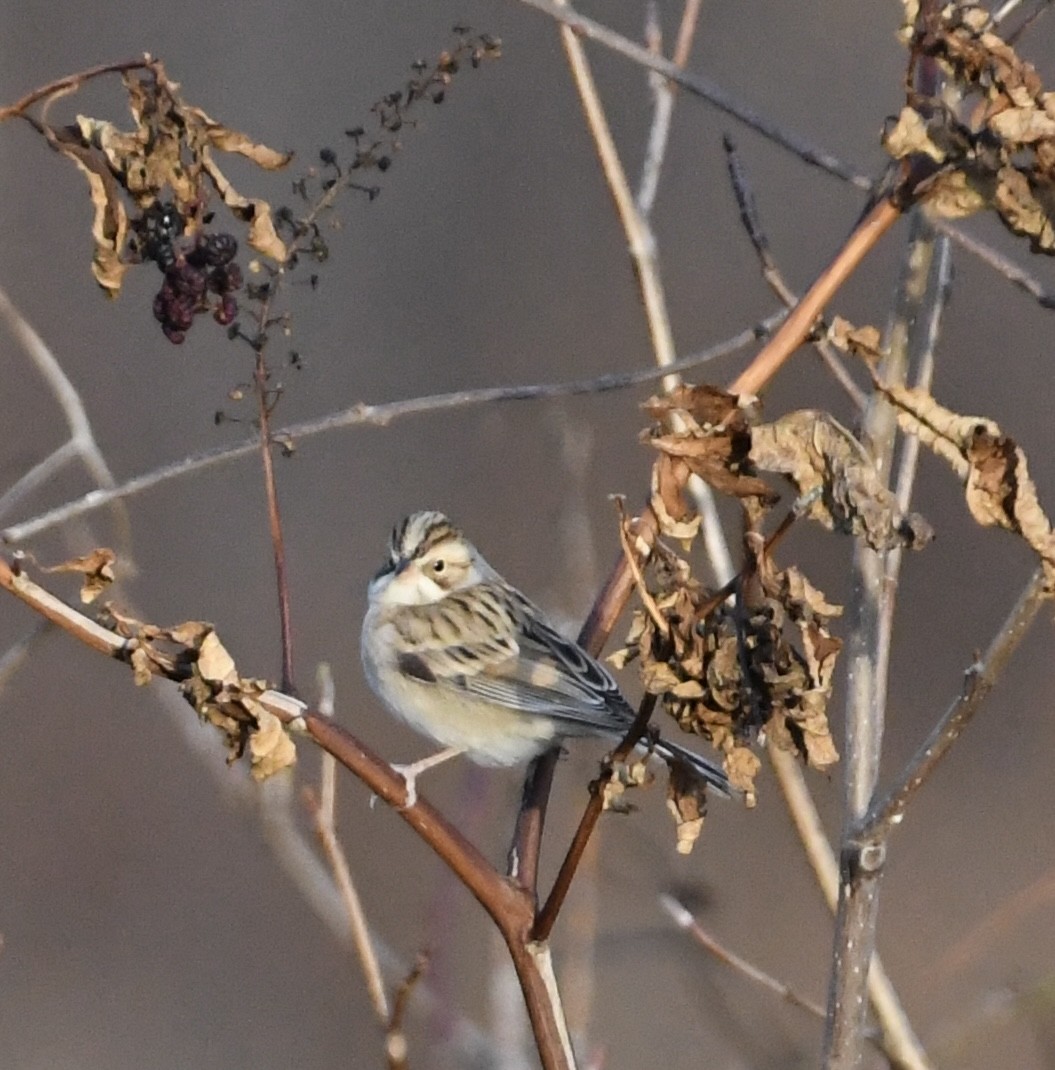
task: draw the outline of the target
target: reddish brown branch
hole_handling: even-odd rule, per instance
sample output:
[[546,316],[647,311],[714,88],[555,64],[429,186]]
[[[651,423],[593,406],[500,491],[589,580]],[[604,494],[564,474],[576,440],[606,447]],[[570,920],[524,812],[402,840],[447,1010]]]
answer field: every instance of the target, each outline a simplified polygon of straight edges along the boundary
[[141,59],[99,65],[75,74],[64,77],[32,91],[13,104],[0,109],[0,123],[10,118],[19,117],[34,104],[65,90],[76,89],[86,82],[102,75],[113,73],[123,73],[134,70],[154,69],[156,63],[148,54]]
[[[267,507],[270,539],[272,544],[279,612],[281,655],[281,671],[282,691],[294,695],[291,608],[283,531],[274,469],[273,446],[270,429],[269,373],[261,343],[257,349],[254,379],[258,402],[259,438]],[[261,323],[265,322],[270,302],[265,300]]]
[[625,762],[633,749],[644,734],[656,704],[656,695],[646,694],[634,722],[619,745],[605,763],[600,775],[589,785],[590,798],[549,895],[534,924],[533,939],[540,941],[548,940],[594,829],[604,809],[604,786],[610,779],[614,767]]
[[[509,949],[525,1000],[544,1070],[568,1070],[570,1064],[563,1015],[540,956],[532,951],[533,899],[520,886],[502,876],[441,812],[420,797],[414,806],[406,807],[406,786],[402,777],[348,731],[330,719],[285,696],[268,691],[258,701],[285,724],[301,729],[394,809],[445,862],[480,903],[497,926]],[[0,559],[0,585],[35,611],[93,649],[126,662],[137,645],[73,609]],[[164,675],[159,661],[150,660],[146,665],[154,675]],[[186,671],[172,663],[171,673],[174,678]]]

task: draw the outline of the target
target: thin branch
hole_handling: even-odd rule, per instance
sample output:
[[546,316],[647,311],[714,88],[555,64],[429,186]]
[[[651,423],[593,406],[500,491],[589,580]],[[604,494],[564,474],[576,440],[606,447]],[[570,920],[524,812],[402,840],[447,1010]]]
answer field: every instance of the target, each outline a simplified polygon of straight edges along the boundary
[[984,263],[1034,299],[1045,309],[1055,309],[1055,293],[1047,289],[1042,282],[1019,265],[995,249],[959,228],[941,219],[934,219],[934,226],[961,247],[980,259]]
[[[69,431],[69,441],[23,476],[0,500],[0,515],[61,468],[63,463],[75,456],[80,458],[87,472],[98,486],[113,490],[116,485],[116,481],[97,443],[85,408],[79,393],[48,346],[2,288],[0,288],[0,316],[48,386],[63,414]],[[130,531],[126,512],[118,506],[116,513],[123,541],[130,542]]]
[[[649,77],[654,97],[653,118],[649,133],[636,200],[637,209],[642,217],[647,220],[654,206],[668,143],[676,92],[675,84],[651,71]],[[703,0],[686,0],[683,10],[672,61],[676,67],[683,70],[688,62]],[[646,34],[650,54],[658,56],[662,55],[662,42],[658,21],[658,12],[654,0],[649,6],[649,26]]]
[[[544,400],[572,396],[590,395],[629,388],[659,379],[671,372],[696,368],[736,352],[769,335],[788,315],[783,309],[758,324],[696,354],[678,360],[666,370],[651,367],[561,383],[485,388],[459,391],[371,405],[364,403],[273,431],[273,441],[296,441],[347,427],[386,426],[394,420],[408,416],[502,402]],[[254,453],[261,446],[254,436],[235,444],[202,451],[130,479],[112,489],[97,489],[18,524],[0,530],[0,541],[16,544],[118,499],[127,498],[169,481]]]
[[[552,979],[545,976],[537,956],[528,948],[535,913],[532,898],[497,872],[483,855],[435,808],[420,796],[414,806],[407,806],[406,783],[400,775],[348,731],[295,698],[276,691],[266,691],[258,699],[261,705],[292,730],[305,734],[343,765],[398,814],[443,860],[487,912],[503,936],[517,970],[544,1070],[566,1070],[575,1065],[566,1058],[566,1029],[561,1008],[552,991]],[[106,628],[72,608],[0,559],[0,586],[92,649],[123,662],[129,662],[137,643]],[[157,659],[148,659],[151,674],[164,675]],[[174,677],[182,677],[182,668],[174,664],[170,670]]]
[[660,894],[659,903],[678,927],[689,934],[695,942],[719,961],[745,976],[750,980],[773,992],[785,1002],[802,1009],[823,1022],[826,1012],[820,1004],[798,994],[788,985],[778,980],[726,948],[707,933],[683,903],[668,894]]
[[[370,1001],[382,1026],[387,1027],[390,1011],[377,956],[372,944],[364,910],[345,855],[337,838],[331,797],[329,805],[322,802],[326,795],[325,790],[321,797],[308,792],[307,800],[316,832],[345,905],[352,941],[362,968]],[[330,754],[323,754],[322,781],[332,784],[335,778],[336,761]]]
[[397,988],[390,1017],[386,1023],[386,1055],[390,1070],[407,1070],[408,1047],[405,1033],[404,1024],[411,994],[419,985],[427,969],[429,957],[422,953],[417,956],[410,971]]
[[48,620],[42,620],[37,622],[23,637],[12,644],[0,655],[0,692],[4,689],[9,681],[24,663],[37,642],[52,630],[53,626]]
[[[639,65],[658,73],[692,94],[703,98],[763,136],[824,171],[863,190],[872,191],[876,185],[871,178],[826,150],[764,119],[752,110],[738,103],[721,88],[701,77],[681,70],[672,62],[651,52],[637,43],[553,0],[519,0],[573,29],[577,35],[593,40]],[[948,221],[935,220],[935,225],[990,266],[1010,265],[1012,273],[999,269],[1034,297],[1044,308],[1055,308],[1055,301],[1025,270],[1014,265],[990,246],[966,234]]]
[[[370,935],[363,906],[353,879],[347,859],[336,833],[336,762],[332,755],[324,753],[322,757],[320,790],[317,796],[308,790],[306,797],[316,832],[345,906],[352,943],[361,966],[369,998],[380,1024],[387,1030],[393,1016],[383,982],[379,960]],[[318,673],[319,689],[318,710],[324,716],[332,717],[334,713],[334,683],[328,665],[320,665]]]
[[[723,141],[728,170],[742,221],[759,260],[764,279],[779,299],[790,309],[798,302],[798,297],[787,284],[771,252],[768,239],[761,225],[756,203],[744,168],[732,138],[725,134]],[[822,317],[813,333],[812,344],[833,376],[850,398],[858,410],[864,410],[867,400],[866,395],[850,376],[834,347],[824,336],[824,321]]]
[[22,117],[24,112],[34,104],[56,94],[78,89],[86,82],[103,75],[111,73],[124,73],[134,70],[155,69],[155,61],[148,53],[141,58],[129,61],[99,65],[49,83],[32,91],[11,105],[0,108],[0,122],[16,117]]
[[1026,634],[1041,607],[1052,596],[1045,588],[1043,573],[1038,569],[1032,576],[983,656],[966,670],[964,691],[948,708],[886,795],[876,800],[854,830],[855,839],[865,841],[881,838],[902,821],[909,802],[946,756],[952,746],[972,719],[1006,667],[1012,654]]
[[[839,869],[812,797],[809,792],[801,766],[790,752],[769,748],[769,757],[807,858],[830,911],[835,914],[838,905],[839,885]],[[880,1030],[880,1044],[892,1067],[902,1070],[932,1070],[932,1063],[923,1051],[908,1020],[900,999],[878,953],[874,953],[868,975],[868,996]]]
[[264,356],[263,331],[270,307],[270,296],[263,301],[260,312],[261,333],[257,336],[260,343],[256,350],[254,381],[258,404],[258,439],[266,497],[269,533],[272,546],[279,614],[282,671],[281,676],[282,690],[294,694],[291,607],[288,571],[286,565],[285,545],[274,466],[273,441],[270,429],[271,397],[268,384],[270,375]]
[[580,38],[590,39],[648,69],[655,71],[689,92],[706,100],[720,110],[793,153],[806,162],[867,191],[873,188],[873,180],[827,151],[799,136],[787,131],[736,100],[727,92],[703,77],[682,70],[672,61],[652,54],[644,47],[601,24],[580,14],[567,4],[544,0],[520,0],[525,4],[560,22]]
[[645,694],[637,716],[618,746],[604,763],[600,773],[589,785],[590,797],[546,902],[539,912],[533,928],[532,936],[535,941],[546,941],[551,933],[594,829],[605,807],[605,785],[610,781],[614,767],[625,762],[644,734],[656,705],[656,695]]

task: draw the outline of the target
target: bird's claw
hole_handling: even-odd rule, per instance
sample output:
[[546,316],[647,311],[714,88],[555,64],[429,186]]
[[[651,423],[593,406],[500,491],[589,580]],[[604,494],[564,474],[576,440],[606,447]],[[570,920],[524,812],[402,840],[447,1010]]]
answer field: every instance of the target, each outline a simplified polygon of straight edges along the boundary
[[416,786],[417,777],[420,770],[415,767],[417,763],[412,763],[407,765],[397,764],[392,764],[391,769],[405,781],[406,799],[399,809],[408,809],[416,805],[418,800]]

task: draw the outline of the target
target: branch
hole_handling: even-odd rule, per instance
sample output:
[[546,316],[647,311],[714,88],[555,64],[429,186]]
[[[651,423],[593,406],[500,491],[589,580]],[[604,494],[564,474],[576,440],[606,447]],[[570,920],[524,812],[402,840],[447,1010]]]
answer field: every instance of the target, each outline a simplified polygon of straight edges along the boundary
[[799,995],[788,985],[779,981],[729,950],[708,934],[685,906],[671,895],[663,894],[659,897],[660,904],[679,928],[692,936],[693,940],[719,961],[779,996],[783,1001],[800,1008],[823,1022],[826,1010],[817,1003]]
[[[845,754],[846,778],[846,823],[841,850],[840,898],[836,915],[826,1048],[830,1066],[854,1066],[864,1023],[870,962],[874,953],[879,889],[878,878],[883,852],[853,853],[849,832],[867,809],[875,791],[884,730],[896,581],[901,555],[875,552],[857,540],[853,562],[853,612],[847,645],[848,689]],[[927,303],[942,304],[948,289],[933,280],[934,236],[929,224],[916,212],[904,260],[904,267],[882,372],[884,379],[899,383],[907,380],[910,356],[910,325],[926,317]],[[896,418],[890,403],[874,395],[862,428],[878,470],[888,482],[897,429]],[[908,499],[916,467],[908,468],[902,495]],[[922,1047],[910,1031],[915,1046],[922,1054]]]
[[1052,596],[1045,590],[1043,574],[1038,569],[1027,583],[1005,621],[982,657],[965,671],[965,685],[962,695],[951,704],[898,778],[895,786],[882,797],[875,800],[854,830],[855,839],[865,841],[884,839],[903,818],[909,802],[944,759],[952,746],[972,719],[1006,667],[1010,657],[1028,631],[1042,604]]
[[16,117],[23,117],[26,110],[39,101],[60,93],[77,90],[85,83],[102,75],[113,73],[124,73],[134,70],[155,69],[155,62],[149,54],[145,54],[141,59],[99,65],[49,83],[31,92],[11,105],[0,108],[0,122]]
[[590,39],[644,67],[658,73],[692,94],[700,97],[770,140],[792,152],[808,164],[815,166],[863,190],[870,191],[873,187],[873,180],[831,153],[799,136],[787,131],[736,100],[718,85],[700,76],[684,71],[674,62],[653,54],[649,50],[599,23],[580,14],[569,5],[548,0],[520,0],[525,4],[549,16],[564,25],[578,37]]
[[[783,310],[703,351],[683,358],[664,370],[651,367],[561,383],[484,388],[459,391],[371,405],[362,402],[345,409],[275,430],[273,440],[299,440],[347,427],[376,426],[384,427],[396,419],[417,414],[471,407],[497,402],[530,401],[602,393],[652,382],[673,371],[696,368],[733,353],[770,334],[787,316]],[[119,499],[130,497],[166,482],[254,453],[261,446],[255,436],[229,446],[222,446],[200,452],[137,476],[111,489],[97,489],[18,524],[0,530],[0,542],[18,543]]]
[[[305,734],[343,765],[395,811],[440,857],[481,904],[503,936],[517,972],[544,1070],[567,1070],[575,1064],[569,1060],[566,1025],[543,960],[531,948],[531,930],[535,911],[531,897],[498,873],[478,850],[433,806],[420,797],[413,807],[408,807],[405,780],[347,730],[296,699],[277,691],[266,691],[258,699],[261,705],[291,729]],[[127,664],[136,645],[69,606],[0,559],[0,586],[23,601],[26,605],[96,651]],[[164,675],[159,665],[152,660],[149,669],[155,675]],[[177,677],[180,668],[174,666],[170,671]]]

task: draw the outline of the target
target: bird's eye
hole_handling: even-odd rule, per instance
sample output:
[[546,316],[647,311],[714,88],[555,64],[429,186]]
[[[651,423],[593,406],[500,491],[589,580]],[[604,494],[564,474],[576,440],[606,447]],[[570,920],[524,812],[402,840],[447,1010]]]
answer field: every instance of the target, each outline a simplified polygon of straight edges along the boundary
[[445,571],[446,565],[445,561],[442,559],[437,559],[430,564],[431,571],[436,575],[440,575]]

